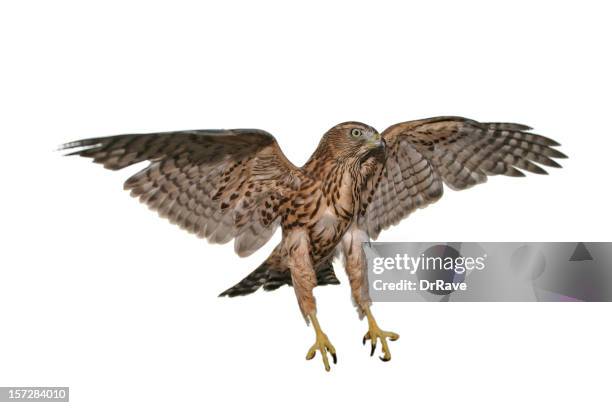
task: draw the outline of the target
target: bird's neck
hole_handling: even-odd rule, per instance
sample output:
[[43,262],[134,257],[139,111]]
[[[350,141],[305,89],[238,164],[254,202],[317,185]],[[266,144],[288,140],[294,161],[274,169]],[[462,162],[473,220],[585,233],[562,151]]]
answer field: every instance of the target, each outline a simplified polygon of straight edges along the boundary
[[362,189],[364,188],[367,180],[367,175],[363,173],[365,169],[358,159],[348,160],[339,160],[337,157],[321,154],[312,156],[302,168],[307,173],[320,182],[320,186],[328,205],[333,207],[338,215],[347,218],[352,218],[360,206]]

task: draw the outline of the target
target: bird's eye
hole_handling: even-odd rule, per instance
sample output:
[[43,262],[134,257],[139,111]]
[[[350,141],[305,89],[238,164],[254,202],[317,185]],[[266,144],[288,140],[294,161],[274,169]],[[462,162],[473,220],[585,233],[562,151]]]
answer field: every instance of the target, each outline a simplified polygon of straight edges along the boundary
[[362,135],[362,131],[359,129],[355,128],[351,130],[351,136],[355,138],[361,137]]

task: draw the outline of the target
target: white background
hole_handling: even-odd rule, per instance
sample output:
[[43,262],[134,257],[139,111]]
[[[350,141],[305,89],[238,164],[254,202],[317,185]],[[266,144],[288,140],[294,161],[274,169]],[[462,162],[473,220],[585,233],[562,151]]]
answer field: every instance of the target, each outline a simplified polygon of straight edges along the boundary
[[53,150],[61,143],[76,139],[122,133],[204,128],[257,127],[272,132],[292,162],[303,164],[327,129],[341,121],[360,120],[381,130],[396,122],[444,114],[461,115],[482,121],[520,121],[561,142],[570,159],[546,177],[534,175],[523,179],[495,178],[485,185],[459,193],[447,191],[443,199],[380,236],[385,241],[609,241],[610,82],[610,13],[605,2],[464,2],[427,2],[411,6],[393,2],[308,2],[300,6],[282,2],[88,2],[52,1],[4,1],[0,7],[1,216],[0,299],[0,386],[71,386],[71,406],[323,406],[343,404],[375,406],[600,406],[609,403],[610,347],[610,304],[378,304],[373,310],[383,328],[400,332],[401,340],[392,344],[393,360],[386,364],[370,357],[361,342],[367,323],[357,320],[341,266],[336,268],[343,285],[316,289],[321,324],[338,350],[339,364],[325,374],[319,357],[307,363],[303,358],[315,337],[300,315],[291,289],[234,299],[215,297],[260,264],[278,240],[278,235],[264,248],[246,260],[234,256],[231,245],[213,247],[160,219],[122,190],[122,182],[134,169],[113,173],[79,158],[65,158]]

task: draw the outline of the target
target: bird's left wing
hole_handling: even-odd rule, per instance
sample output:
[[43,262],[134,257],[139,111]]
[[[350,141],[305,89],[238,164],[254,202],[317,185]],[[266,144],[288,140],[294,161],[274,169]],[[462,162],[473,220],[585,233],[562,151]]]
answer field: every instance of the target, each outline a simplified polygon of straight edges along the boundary
[[267,242],[279,224],[279,208],[287,199],[288,194],[298,188],[306,176],[285,157],[273,136],[262,130],[239,129],[235,130],[206,130],[184,131],[149,134],[132,134],[82,140],[63,145],[61,149],[80,148],[76,152],[69,153],[91,158],[112,170],[118,170],[139,162],[148,161],[149,165],[126,181],[124,187],[134,196],[164,217],[188,231],[215,243],[225,243],[235,238],[234,249],[241,256],[248,256]]
[[443,194],[443,183],[456,190],[462,190],[486,181],[488,175],[524,176],[519,169],[546,175],[545,170],[535,163],[553,167],[561,166],[550,158],[566,158],[564,154],[553,148],[559,144],[548,138],[529,132],[530,128],[524,125],[509,123],[483,123],[460,117],[437,117],[400,123],[390,127],[383,132],[382,136],[387,146],[387,156],[385,165],[378,177],[370,180],[365,199],[367,206],[360,216],[360,224],[374,240],[382,230],[396,224],[416,209],[437,201]]

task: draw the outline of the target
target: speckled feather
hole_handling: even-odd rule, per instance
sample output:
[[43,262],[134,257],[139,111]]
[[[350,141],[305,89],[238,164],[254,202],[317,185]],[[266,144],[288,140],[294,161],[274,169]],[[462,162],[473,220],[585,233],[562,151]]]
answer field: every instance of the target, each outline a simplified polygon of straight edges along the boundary
[[363,207],[359,222],[368,233],[371,239],[376,239],[382,230],[396,224],[415,210],[435,202],[443,195],[443,183],[456,190],[462,190],[487,181],[487,175],[525,176],[519,169],[540,174],[548,174],[538,164],[554,167],[561,166],[551,158],[567,158],[564,154],[553,148],[559,144],[553,140],[530,132],[528,126],[510,123],[482,123],[459,117],[437,117],[428,119],[399,123],[388,128],[382,134],[387,146],[387,161],[379,171],[377,181],[366,190],[366,203]]
[[226,131],[188,131],[141,135],[137,134],[89,139],[66,144],[62,148],[81,148],[71,154],[94,158],[94,162],[103,164],[108,169],[117,170],[142,161],[150,161],[150,165],[126,180],[124,187],[161,216],[187,230],[214,243],[225,243],[234,238],[235,252],[241,256],[248,256],[266,243],[278,226],[279,206],[287,192],[298,189],[305,176],[285,158],[273,137],[266,132],[258,130],[230,130]]

